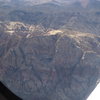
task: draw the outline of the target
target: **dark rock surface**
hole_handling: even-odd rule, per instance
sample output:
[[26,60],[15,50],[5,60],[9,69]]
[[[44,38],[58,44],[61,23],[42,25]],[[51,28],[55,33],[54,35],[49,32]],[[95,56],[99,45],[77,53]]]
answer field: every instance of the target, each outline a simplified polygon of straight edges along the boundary
[[97,84],[100,78],[100,36],[92,35],[94,34],[83,33],[72,31],[67,30],[63,32],[62,30],[58,32],[54,31],[48,32],[47,34],[41,35],[33,35],[29,37],[21,36],[17,34],[14,34],[10,35],[7,33],[0,33],[0,80],[13,92],[24,100],[85,100],[95,87]]

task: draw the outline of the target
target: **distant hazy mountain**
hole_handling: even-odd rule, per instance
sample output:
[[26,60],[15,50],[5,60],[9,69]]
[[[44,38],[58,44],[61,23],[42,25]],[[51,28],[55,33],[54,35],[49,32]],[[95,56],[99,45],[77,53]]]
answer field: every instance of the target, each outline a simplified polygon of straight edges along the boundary
[[[22,0],[15,1],[17,0],[11,0],[14,2],[10,3],[7,3],[2,5],[2,2],[0,5],[1,5],[0,12],[0,20],[3,21],[18,21],[29,24],[39,25],[41,24],[44,28],[63,29],[69,29],[77,31],[93,33],[100,34],[100,5],[100,1],[95,0],[91,0],[87,6],[87,7],[81,5],[81,3],[76,0],[66,1],[65,2],[73,2],[72,4],[68,5],[66,5],[66,3],[63,4],[64,0],[62,2],[59,0],[60,1],[55,1],[53,0],[52,2],[47,0],[40,0],[40,2],[36,1],[39,3],[42,3],[42,4],[35,5],[29,2],[30,0],[24,0],[25,1],[29,1],[24,3],[23,2]],[[31,2],[35,2],[35,0],[31,0],[31,1]],[[46,2],[44,3],[42,2]],[[18,3],[19,2],[21,3]],[[17,4],[19,5],[16,5]]]
[[58,2],[62,4],[71,4],[76,2],[80,2],[83,7],[86,7],[90,2],[99,1],[100,1],[100,0],[7,0],[3,1],[5,0],[0,0],[1,1],[5,2],[9,2],[12,3],[10,2],[18,4],[16,3],[19,3],[26,2],[34,4],[40,4],[50,2]]

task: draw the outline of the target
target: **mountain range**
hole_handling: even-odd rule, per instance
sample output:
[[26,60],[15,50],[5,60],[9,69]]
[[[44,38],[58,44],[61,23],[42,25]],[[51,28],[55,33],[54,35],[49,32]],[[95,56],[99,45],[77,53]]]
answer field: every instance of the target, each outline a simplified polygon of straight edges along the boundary
[[99,82],[100,78],[100,0],[59,0],[4,0],[6,1],[0,0],[0,81],[15,94],[24,100],[86,100],[90,94],[94,89]]

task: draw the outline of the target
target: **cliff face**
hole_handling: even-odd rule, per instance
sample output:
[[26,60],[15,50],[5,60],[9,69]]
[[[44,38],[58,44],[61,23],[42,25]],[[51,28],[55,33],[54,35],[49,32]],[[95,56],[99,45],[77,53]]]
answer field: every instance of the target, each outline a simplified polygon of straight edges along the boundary
[[16,34],[18,33],[12,34],[4,33],[0,34],[0,80],[13,92],[24,100],[85,100],[95,87],[97,84],[99,80],[100,76],[100,36],[93,35],[88,33],[82,33],[74,31],[64,30],[53,30],[43,34],[36,35],[32,35],[26,36]]

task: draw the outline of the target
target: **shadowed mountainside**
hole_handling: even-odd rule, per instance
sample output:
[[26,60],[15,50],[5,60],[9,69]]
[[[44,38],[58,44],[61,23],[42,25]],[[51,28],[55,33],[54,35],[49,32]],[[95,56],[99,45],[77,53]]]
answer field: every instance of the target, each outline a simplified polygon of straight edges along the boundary
[[85,100],[95,87],[97,84],[99,80],[100,76],[100,37],[92,34],[86,33],[82,33],[74,31],[66,30],[51,30],[44,34],[40,35],[33,35],[30,37],[21,36],[17,34],[10,34],[6,33],[0,34],[0,80],[12,91],[17,95],[23,99],[26,100],[79,100]]

